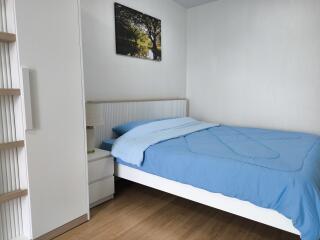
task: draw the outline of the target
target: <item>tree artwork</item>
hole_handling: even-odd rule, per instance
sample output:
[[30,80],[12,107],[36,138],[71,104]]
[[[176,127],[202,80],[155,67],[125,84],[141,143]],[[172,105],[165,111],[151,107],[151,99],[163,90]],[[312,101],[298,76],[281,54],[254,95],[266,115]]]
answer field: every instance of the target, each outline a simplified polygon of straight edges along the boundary
[[117,54],[153,60],[157,61],[161,61],[162,57],[161,50],[161,20],[155,18],[132,9],[117,3],[115,3],[115,19],[116,41],[116,50]]

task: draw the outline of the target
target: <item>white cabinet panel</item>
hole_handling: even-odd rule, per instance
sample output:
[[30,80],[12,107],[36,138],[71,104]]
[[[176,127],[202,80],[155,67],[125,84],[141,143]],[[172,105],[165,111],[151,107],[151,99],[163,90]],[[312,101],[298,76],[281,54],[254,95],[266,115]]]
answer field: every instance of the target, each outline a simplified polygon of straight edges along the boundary
[[33,130],[27,132],[26,139],[32,220],[32,238],[36,238],[69,222],[89,212],[86,144],[85,135],[83,76],[80,30],[80,9],[78,0],[16,0],[17,30],[21,65],[30,68],[30,87],[33,116]]
[[100,201],[109,197],[112,197],[114,193],[114,177],[110,177],[100,181],[96,182],[92,184],[90,184],[89,189],[90,195],[90,204],[91,206],[98,201]]
[[114,165],[113,158],[111,157],[107,158],[105,158],[94,161],[89,162],[89,167],[88,165],[89,173],[89,183],[92,183],[98,180],[100,180],[107,177],[113,176],[114,172]]

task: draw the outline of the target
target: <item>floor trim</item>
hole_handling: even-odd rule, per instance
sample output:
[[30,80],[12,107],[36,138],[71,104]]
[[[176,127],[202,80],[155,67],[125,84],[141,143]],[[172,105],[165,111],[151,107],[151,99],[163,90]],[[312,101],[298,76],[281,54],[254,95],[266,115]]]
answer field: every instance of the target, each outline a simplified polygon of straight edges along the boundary
[[86,214],[72,221],[45,234],[35,239],[36,240],[50,240],[60,235],[61,235],[70,230],[88,221],[88,215]]

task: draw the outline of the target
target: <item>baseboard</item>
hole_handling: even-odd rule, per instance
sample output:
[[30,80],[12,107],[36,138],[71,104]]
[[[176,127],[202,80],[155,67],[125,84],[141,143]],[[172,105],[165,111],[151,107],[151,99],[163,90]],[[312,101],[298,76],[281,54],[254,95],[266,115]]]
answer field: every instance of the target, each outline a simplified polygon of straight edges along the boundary
[[49,240],[53,239],[58,236],[61,235],[66,232],[88,221],[88,215],[86,214],[64,225],[49,232],[35,239],[36,240]]

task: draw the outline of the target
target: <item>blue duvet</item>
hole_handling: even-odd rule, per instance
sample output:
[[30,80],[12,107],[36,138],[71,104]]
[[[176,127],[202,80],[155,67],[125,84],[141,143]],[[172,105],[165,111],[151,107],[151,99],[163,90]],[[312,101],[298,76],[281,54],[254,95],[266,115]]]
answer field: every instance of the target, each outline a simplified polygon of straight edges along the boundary
[[[225,126],[216,126],[173,137],[163,140],[156,144],[152,143],[144,150],[142,166],[134,165],[124,158],[117,158],[119,162],[159,176],[217,193],[247,201],[261,207],[274,209],[293,221],[294,226],[300,231],[303,240],[320,240],[320,137],[308,134]],[[130,148],[130,143],[125,147]]]

